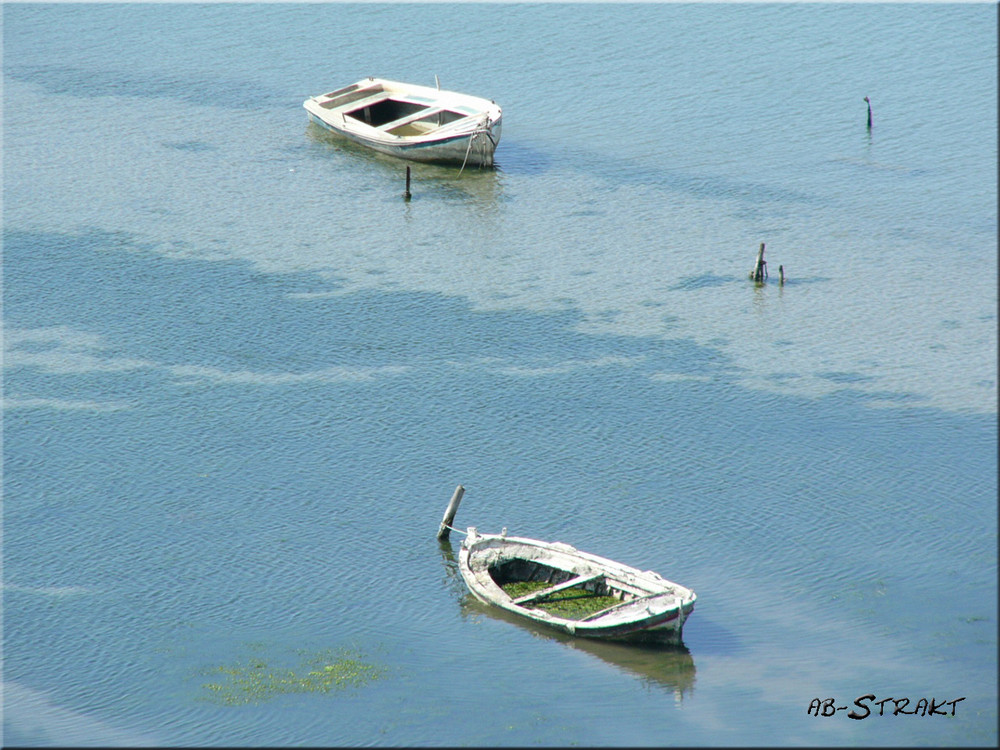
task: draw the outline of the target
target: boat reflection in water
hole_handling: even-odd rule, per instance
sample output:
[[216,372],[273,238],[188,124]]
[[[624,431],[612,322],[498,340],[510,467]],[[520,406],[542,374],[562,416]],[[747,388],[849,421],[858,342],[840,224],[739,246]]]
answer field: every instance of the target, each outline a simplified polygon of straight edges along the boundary
[[554,630],[494,607],[481,603],[470,594],[464,594],[460,604],[463,617],[470,618],[485,616],[511,623],[528,631],[536,637],[556,641],[566,646],[586,652],[623,671],[637,676],[648,684],[667,689],[673,694],[675,702],[679,703],[693,692],[696,676],[696,670],[693,658],[684,644],[636,644],[597,640],[574,636]]
[[[373,174],[385,179],[389,191],[403,193],[406,169],[412,167],[412,192],[416,197],[427,196],[448,202],[457,200],[463,203],[471,200],[473,205],[495,209],[503,200],[504,171],[498,163],[491,169],[466,169],[461,172],[455,166],[410,162],[369,149],[333,132],[321,128],[313,123],[306,125],[306,136],[313,146],[324,151],[326,155],[343,161],[333,163],[336,168],[349,167],[349,174],[355,177],[364,174]],[[344,179],[342,174],[337,176],[339,188],[344,186]]]
[[506,622],[526,630],[537,638],[555,641],[565,646],[586,652],[622,671],[640,678],[645,684],[669,690],[678,704],[693,693],[697,670],[692,656],[683,643],[628,643],[573,636],[478,601],[465,587],[457,566],[457,559],[449,542],[442,542],[440,546],[446,570],[446,581],[459,597],[461,616],[468,619],[490,618]]

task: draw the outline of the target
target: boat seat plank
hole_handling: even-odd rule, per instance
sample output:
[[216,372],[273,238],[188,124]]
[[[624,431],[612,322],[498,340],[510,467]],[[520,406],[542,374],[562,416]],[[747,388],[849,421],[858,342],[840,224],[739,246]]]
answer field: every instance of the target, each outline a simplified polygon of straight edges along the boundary
[[512,600],[512,604],[519,605],[544,598],[554,593],[584,584],[602,577],[602,573],[583,575],[572,578],[564,582],[548,588],[522,596]]
[[464,111],[462,107],[440,106],[435,105],[421,111],[403,117],[380,126],[376,129],[388,131],[416,121],[426,119],[442,113],[452,113],[462,115],[462,117],[442,125],[436,125],[433,129],[439,132],[456,129],[465,126],[468,118],[472,116]]
[[318,104],[325,109],[336,109],[351,104],[355,105],[355,108],[363,107],[381,100],[387,96],[381,86],[369,87],[328,98],[324,101],[321,100],[325,97],[317,97]]
[[582,619],[581,622],[588,622],[603,616],[609,613],[640,601],[662,596],[669,596],[671,592],[655,592],[623,601],[620,603],[594,613]]
[[439,114],[446,109],[442,107],[429,107],[425,109],[405,116],[393,121],[391,121],[377,127],[377,129],[387,131],[396,128],[414,121],[430,117]]

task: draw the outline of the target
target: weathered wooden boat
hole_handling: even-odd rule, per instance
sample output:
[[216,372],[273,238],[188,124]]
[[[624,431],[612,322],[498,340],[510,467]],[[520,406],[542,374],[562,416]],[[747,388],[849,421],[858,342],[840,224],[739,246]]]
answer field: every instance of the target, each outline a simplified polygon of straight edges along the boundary
[[663,578],[655,572],[644,571],[582,551],[562,542],[548,542],[499,534],[481,534],[471,526],[459,552],[459,570],[471,593],[479,600],[574,635],[607,639],[649,639],[680,640],[684,622],[693,610],[696,598],[693,591]]
[[334,91],[307,99],[303,104],[311,120],[323,127],[376,151],[420,162],[450,163],[474,166],[492,166],[495,151],[501,135],[502,109],[490,100],[435,88],[371,77]]
[[[458,569],[470,592],[480,601],[573,635],[600,639],[680,641],[684,623],[694,609],[696,595],[692,590],[663,578],[653,571],[645,571],[579,550],[569,544],[508,536],[505,528],[498,534],[480,534],[475,527],[469,527],[459,552]],[[460,484],[452,498],[438,531],[438,539],[446,539],[464,491]]]

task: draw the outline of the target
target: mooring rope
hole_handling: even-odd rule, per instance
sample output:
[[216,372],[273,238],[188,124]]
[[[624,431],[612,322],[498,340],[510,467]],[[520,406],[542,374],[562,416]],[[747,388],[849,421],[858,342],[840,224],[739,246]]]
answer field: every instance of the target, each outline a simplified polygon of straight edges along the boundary
[[[493,138],[488,126],[490,120],[484,119],[481,123],[479,128],[470,133],[469,141],[467,149],[459,175],[463,172],[473,145],[479,135],[486,135],[493,145],[495,150],[496,142]],[[486,147],[483,143],[483,152],[485,157]]]
[[460,170],[459,175],[461,175],[464,170],[474,139],[478,131],[474,131],[474,132],[470,134],[468,146],[462,166]]
[[684,601],[683,597],[680,599],[680,603],[678,611],[678,615],[675,627],[678,632],[682,630],[686,617],[683,608]]

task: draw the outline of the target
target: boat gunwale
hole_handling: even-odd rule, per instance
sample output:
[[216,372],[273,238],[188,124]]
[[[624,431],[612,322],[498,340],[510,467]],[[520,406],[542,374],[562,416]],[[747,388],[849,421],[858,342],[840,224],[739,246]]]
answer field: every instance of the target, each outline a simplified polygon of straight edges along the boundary
[[[470,590],[478,599],[536,621],[549,624],[575,634],[597,637],[625,637],[644,631],[656,631],[679,617],[686,617],[693,609],[697,598],[693,590],[663,578],[653,571],[644,571],[613,560],[579,550],[562,542],[546,542],[528,538],[489,534],[480,534],[470,528],[470,536],[463,542],[459,557],[460,571]],[[520,605],[496,583],[489,571],[497,561],[487,562],[475,570],[470,559],[484,550],[472,548],[482,545],[496,545],[498,541],[500,547],[518,544],[568,557],[574,557],[597,567],[610,585],[621,590],[638,589],[644,593],[633,593],[633,598],[623,601],[619,604],[577,619],[563,617],[538,609]],[[647,610],[647,616],[609,621],[605,620],[638,601],[653,599],[659,596],[670,597],[671,606],[655,613]],[[572,577],[582,575],[580,570],[560,568],[548,561],[530,557],[512,557],[508,559],[525,559],[570,573]]]

